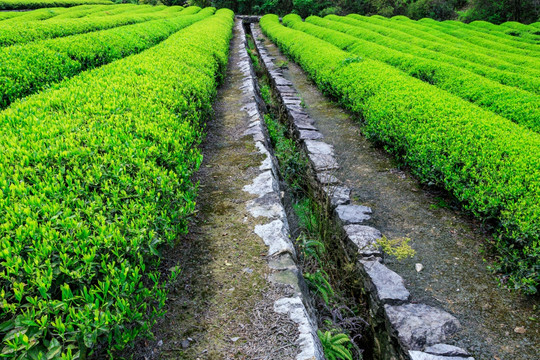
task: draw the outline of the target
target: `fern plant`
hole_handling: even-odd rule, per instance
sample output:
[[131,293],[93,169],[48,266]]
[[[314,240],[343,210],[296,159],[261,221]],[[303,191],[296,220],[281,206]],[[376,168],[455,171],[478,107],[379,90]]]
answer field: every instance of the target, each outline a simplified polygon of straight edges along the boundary
[[348,349],[347,344],[350,344],[350,338],[345,334],[341,333],[333,334],[333,331],[325,331],[324,334],[321,330],[317,330],[317,333],[322,345],[325,357],[329,360],[353,360],[352,354],[350,350]]
[[309,286],[314,289],[317,294],[321,296],[321,297],[328,306],[330,300],[335,294],[333,289],[331,285],[327,279],[328,275],[324,270],[319,269],[313,273],[305,273],[304,277]]

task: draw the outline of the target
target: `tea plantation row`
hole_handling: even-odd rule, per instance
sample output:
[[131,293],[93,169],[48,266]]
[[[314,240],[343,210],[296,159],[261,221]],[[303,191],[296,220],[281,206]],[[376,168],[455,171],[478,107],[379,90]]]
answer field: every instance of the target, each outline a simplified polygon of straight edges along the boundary
[[[0,112],[0,151],[2,158],[0,165],[0,352],[3,358],[36,359],[67,359],[84,358],[103,345],[111,351],[123,348],[137,336],[148,331],[163,311],[168,282],[177,274],[177,267],[165,275],[159,268],[161,247],[187,231],[187,219],[194,209],[197,186],[190,179],[201,163],[201,154],[198,146],[202,137],[202,124],[211,112],[211,105],[228,59],[229,41],[232,35],[233,13],[228,10],[205,9],[196,15],[180,16],[125,28],[124,45],[119,32],[109,31],[101,34],[125,48],[117,54],[105,44],[92,43],[91,34],[79,40],[92,44],[77,51],[73,39],[63,38],[55,42],[31,44],[42,48],[43,55],[53,48],[73,66],[66,74],[54,63],[50,71],[73,77],[47,90],[15,102]],[[102,64],[144,49],[139,53],[73,76],[82,69]],[[46,83],[35,77],[32,87],[43,87]],[[181,29],[159,44],[152,46],[177,29]],[[21,87],[29,86],[23,81]]]
[[109,0],[34,0],[0,0],[0,10],[9,10],[28,9],[32,9],[52,7],[68,7],[80,5],[98,5],[100,4],[111,5],[114,3]]
[[[507,88],[471,73],[457,81],[455,77],[465,75],[457,68],[429,62],[419,55],[416,68],[412,58],[367,41],[360,41],[362,30],[350,37],[324,27],[337,17],[309,18],[304,25],[292,14],[282,20],[292,28],[281,25],[276,15],[266,15],[260,21],[262,29],[279,47],[301,65],[323,91],[339,100],[343,105],[361,116],[365,123],[364,132],[402,160],[423,181],[443,187],[456,197],[468,211],[486,222],[497,225],[498,233],[496,240],[499,271],[509,275],[510,283],[529,293],[536,293],[540,281],[540,134],[527,128],[538,130],[538,118],[531,118],[527,115],[537,114],[539,104],[535,94]],[[506,106],[511,107],[514,102],[523,109],[523,118],[513,117],[514,122],[493,112],[508,116]],[[376,21],[387,22],[388,30],[405,20],[384,20],[375,18],[364,22]],[[531,109],[511,94],[521,94],[531,101]],[[522,65],[538,63],[538,59],[523,54],[518,56],[526,58]],[[459,82],[464,89],[453,87],[453,81]],[[478,55],[482,53],[483,45],[477,45]],[[341,23],[336,29],[350,29]],[[487,103],[491,91],[495,97]],[[529,51],[516,47],[516,54],[520,51]],[[482,43],[476,36],[474,42]],[[420,76],[423,70],[427,78]],[[355,20],[358,16],[347,16]],[[444,46],[438,45],[442,53]]]

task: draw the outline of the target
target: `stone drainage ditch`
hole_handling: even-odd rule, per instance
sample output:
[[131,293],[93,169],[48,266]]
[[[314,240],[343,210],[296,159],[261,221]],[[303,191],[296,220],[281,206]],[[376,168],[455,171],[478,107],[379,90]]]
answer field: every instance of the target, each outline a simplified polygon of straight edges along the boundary
[[[345,178],[347,184],[352,183],[343,169],[351,172],[351,160],[337,155],[333,145],[345,152],[344,146],[350,146],[350,142],[338,145],[339,141],[344,135],[334,130],[331,145],[320,140],[324,138],[315,121],[308,113],[317,113],[318,109],[307,111],[303,106],[304,99],[300,97],[291,80],[302,78],[304,87],[308,81],[300,69],[293,63],[295,74],[287,71],[288,79],[284,77],[283,71],[274,65],[272,56],[279,56],[281,60],[285,59],[271,43],[265,42],[273,49],[270,57],[258,25],[251,23],[250,29],[256,44],[261,62],[271,83],[274,95],[280,102],[283,117],[289,122],[292,131],[310,159],[312,183],[327,197],[320,200],[330,204],[334,212],[336,222],[341,225],[343,236],[348,242],[346,246],[351,257],[358,256],[357,268],[362,274],[370,314],[369,318],[371,347],[366,354],[376,359],[420,359],[445,360],[472,359],[467,350],[473,350],[477,359],[538,359],[538,328],[535,318],[536,304],[532,304],[516,317],[523,322],[508,324],[507,338],[501,337],[485,329],[494,324],[473,323],[469,317],[461,315],[459,320],[445,310],[462,315],[459,310],[454,312],[453,303],[443,303],[434,296],[419,295],[422,291],[415,282],[410,280],[411,271],[404,271],[408,277],[406,283],[393,269],[401,273],[405,265],[411,266],[410,261],[404,265],[389,261],[387,265],[375,241],[382,236],[379,230],[369,225],[377,225],[386,222],[374,221],[370,217],[379,220],[379,214],[371,214],[371,209],[366,206],[351,204],[351,189],[337,178]],[[485,267],[480,277],[475,273],[473,279],[484,280],[476,285],[484,288],[494,283],[485,274]],[[526,325],[530,333],[514,341],[515,334],[509,335],[520,325]],[[492,299],[495,304],[507,304],[508,299],[516,298],[516,294],[508,294],[504,292],[503,301]],[[462,278],[451,287],[459,286],[468,289],[467,280]],[[432,265],[428,257],[430,253],[420,253],[424,264]],[[505,352],[505,340],[518,346]],[[408,177],[402,171],[394,170],[401,177]],[[428,205],[427,212],[440,210]],[[411,192],[423,192],[418,186]],[[454,262],[460,259],[455,256],[449,258]],[[452,217],[460,216],[448,210]],[[495,338],[484,338],[485,333]],[[462,223],[458,220],[459,226],[468,227]],[[353,135],[358,138],[358,128]],[[387,227],[383,226],[383,231],[387,234]],[[498,289],[495,293],[501,294],[502,290]],[[475,270],[480,271],[479,267],[475,264]],[[427,206],[425,202],[416,205]],[[369,164],[356,164],[361,167]],[[496,323],[501,319],[493,318]],[[360,191],[354,189],[357,196]],[[497,305],[502,310],[510,311]],[[319,93],[317,101],[322,98]],[[486,290],[491,294],[495,291]]]

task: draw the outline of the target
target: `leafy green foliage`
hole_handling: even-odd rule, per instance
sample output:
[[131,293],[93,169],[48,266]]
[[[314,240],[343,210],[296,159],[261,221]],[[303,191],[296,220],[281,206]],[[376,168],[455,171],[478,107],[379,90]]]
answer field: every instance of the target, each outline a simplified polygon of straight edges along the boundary
[[280,172],[284,179],[289,185],[293,191],[297,193],[302,191],[307,167],[307,160],[303,154],[303,152],[298,150],[295,142],[286,136],[287,128],[277,120],[273,118],[270,114],[265,114],[264,117],[265,121],[276,157],[280,164]]
[[[412,55],[421,60],[428,59],[447,64],[469,71],[508,86],[513,86],[540,95],[540,84],[538,66],[534,60],[505,53],[461,41],[435,29],[410,20],[404,17],[395,18],[389,20],[352,15],[345,17],[329,16],[323,20],[313,17],[308,22],[330,29],[336,30],[361,39],[375,43],[402,53]],[[463,51],[463,47],[467,47],[468,51]]]
[[109,0],[0,0],[0,10],[6,10],[29,9],[34,9],[46,7],[68,7],[80,5],[101,5],[99,4],[111,5],[114,3]]
[[381,247],[384,253],[393,256],[398,260],[400,260],[414,256],[416,252],[409,244],[411,240],[410,238],[400,238],[388,239],[385,235],[383,237],[377,240],[377,244]]
[[307,272],[303,274],[304,278],[311,289],[324,300],[324,302],[328,305],[335,294],[333,289],[331,285],[328,280],[328,275],[325,271],[321,269],[317,269],[314,273],[307,273]]
[[[378,44],[377,41],[386,42],[385,36],[376,34],[371,36],[367,36],[368,40],[364,40],[368,31],[363,29],[355,32],[358,37],[344,34],[339,31],[328,29],[322,25],[331,26],[338,30],[348,26],[355,31],[354,27],[340,23],[314,17],[310,17],[304,22],[296,15],[286,15],[283,22],[288,26],[323,39],[336,46],[353,54],[381,61],[393,66],[416,78],[429,83],[518,123],[538,132],[540,131],[540,96],[504,85],[445,62],[422,58],[416,55],[404,53]],[[353,58],[348,58],[342,63],[346,65],[352,63]],[[315,21],[320,25],[313,25],[310,21]]]
[[[81,18],[65,18],[55,19],[54,17],[45,21],[26,21],[15,18],[11,19],[0,27],[0,46],[4,46],[27,43],[33,41],[65,36],[112,28],[127,25],[153,20],[171,18],[178,15],[178,11],[182,10],[182,15],[188,15],[198,11],[199,7],[189,8],[184,10],[180,7],[150,9],[144,7],[145,12],[134,11],[130,11],[125,14],[112,12],[112,14],[94,14]],[[121,5],[126,6],[130,9],[133,5]]]
[[347,345],[351,342],[349,338],[346,334],[340,333],[335,334],[334,332],[330,331],[325,331],[324,333],[320,330],[318,330],[317,333],[322,345],[325,356],[328,360],[353,360],[352,354]]
[[91,355],[98,344],[107,343],[109,351],[121,349],[138,335],[148,333],[157,316],[163,315],[168,283],[177,275],[177,267],[169,276],[159,270],[161,249],[187,231],[187,219],[193,211],[197,186],[189,180],[202,161],[198,146],[202,137],[201,124],[211,112],[218,82],[226,66],[233,22],[233,12],[222,9],[213,16],[195,23],[148,50],[76,76],[54,89],[31,96],[0,113],[0,150],[2,157],[0,168],[0,350],[3,358],[36,359],[48,358],[81,359]]
[[[3,65],[0,69],[0,108],[4,108],[17,99],[40,90],[54,83],[88,69],[103,65],[149,48],[164,40],[173,33],[213,14],[215,8],[207,8],[194,15],[179,16],[184,12],[179,12],[177,17],[161,20],[155,20],[132,25],[84,34],[65,37],[9,47],[0,48],[0,56],[3,60]],[[183,11],[192,11],[189,8]]]
[[511,285],[530,293],[536,292],[540,281],[540,186],[540,135],[440,89],[405,74],[389,65],[369,59],[359,62],[343,64],[350,54],[322,40],[302,32],[284,27],[275,15],[267,15],[260,20],[263,31],[306,70],[321,89],[361,116],[365,122],[364,131],[367,136],[379,142],[408,165],[419,179],[445,188],[469,211],[477,217],[497,226],[501,238],[497,242],[499,249],[498,270],[510,276]]

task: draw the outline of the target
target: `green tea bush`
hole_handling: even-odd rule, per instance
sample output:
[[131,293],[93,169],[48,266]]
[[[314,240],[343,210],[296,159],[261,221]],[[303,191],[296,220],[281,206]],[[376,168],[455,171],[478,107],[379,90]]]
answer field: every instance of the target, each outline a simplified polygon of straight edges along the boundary
[[9,10],[28,9],[32,9],[52,7],[70,7],[80,5],[98,5],[102,4],[107,5],[111,5],[114,3],[109,0],[0,0],[0,10]]
[[[307,18],[305,23],[298,15],[290,15],[284,17],[283,22],[288,26],[315,36],[353,54],[385,62],[399,69],[412,76],[429,83],[496,113],[540,133],[540,96],[504,85],[450,64],[420,57],[402,52],[377,44],[379,38],[386,40],[384,36],[375,34],[368,39],[376,38],[374,42],[351,36],[326,28],[334,26],[338,29],[344,29],[349,25],[333,23],[331,21],[312,16]],[[363,36],[367,31],[356,31],[357,36]],[[357,30],[353,27],[349,26],[353,30]]]
[[503,61],[479,52],[475,52],[473,48],[468,48],[468,52],[464,52],[462,47],[448,41],[442,40],[436,36],[426,33],[405,25],[403,20],[396,20],[386,25],[373,24],[348,17],[336,17],[332,16],[324,19],[332,22],[329,28],[371,41],[376,41],[380,44],[393,49],[422,58],[430,59],[447,63],[470,71],[505,85],[513,86],[540,95],[540,71]]
[[540,34],[539,29],[535,27],[530,25],[526,25],[520,24],[521,25],[526,26],[526,30],[520,27],[516,28],[512,26],[497,25],[484,21],[474,21],[466,25],[470,28],[484,31],[488,31],[492,34],[498,35],[499,34],[503,34],[511,36],[515,39],[529,42],[535,44],[539,44],[540,40]]
[[[497,42],[499,44],[503,44],[506,49],[506,46],[528,51],[533,56],[540,51],[537,46],[526,41],[522,41],[514,36],[508,35],[507,33],[499,32],[492,33],[483,31],[467,25],[459,21],[445,21],[441,23],[447,28],[453,30],[457,30],[472,37],[480,37],[486,40]],[[508,25],[510,32],[515,29]],[[499,26],[504,29],[504,24]]]
[[90,16],[79,19],[65,19],[41,21],[24,22],[14,21],[4,26],[0,26],[0,46],[4,46],[27,43],[35,41],[83,33],[106,29],[148,21],[152,20],[163,19],[174,17],[179,14],[188,15],[195,13],[200,8],[196,7],[192,7],[184,9],[180,7],[174,7],[172,11],[164,6],[163,10],[155,12],[151,10],[142,14],[137,12],[107,16]]
[[0,56],[3,65],[0,69],[0,108],[4,108],[17,99],[35,92],[63,79],[71,77],[81,71],[106,64],[129,55],[140,52],[151,47],[165,39],[173,33],[213,14],[215,8],[207,8],[194,15],[178,16],[170,19],[156,20],[100,31],[83,34],[0,48]]
[[500,51],[511,53],[521,56],[526,56],[534,58],[538,57],[540,51],[535,45],[529,44],[523,44],[523,48],[516,47],[516,42],[507,41],[503,39],[490,39],[485,36],[478,35],[473,31],[461,29],[456,29],[450,24],[446,22],[439,22],[426,18],[419,20],[419,22],[435,28],[455,38],[461,39],[469,43],[474,44],[489,49],[494,48]]
[[34,95],[0,112],[0,151],[2,158],[0,165],[0,320],[1,357],[16,359],[80,359],[90,355],[99,343],[106,345],[109,351],[123,348],[138,335],[148,332],[157,316],[162,314],[167,292],[167,277],[158,269],[161,249],[187,231],[187,219],[194,209],[196,189],[190,178],[201,162],[200,143],[202,135],[201,124],[211,112],[218,82],[226,66],[233,22],[233,12],[223,9],[215,15],[195,23],[148,50],[79,75],[63,83],[60,87]]
[[[404,42],[410,42],[414,46],[418,46],[460,59],[467,60],[466,62],[461,62],[460,66],[466,66],[467,62],[471,62],[475,65],[482,65],[490,67],[519,75],[525,74],[529,77],[537,78],[540,74],[538,67],[537,60],[499,51],[495,48],[488,49],[462,41],[434,28],[415,21],[404,21],[399,18],[393,18],[392,20],[382,19],[377,19],[373,17],[366,17],[355,15],[350,15],[345,17],[327,17],[328,20],[343,22],[351,25],[368,29]],[[465,47],[468,51],[462,51]]]
[[536,293],[540,282],[540,155],[540,135],[433,86],[405,74],[389,65],[377,61],[355,57],[356,61],[351,61],[351,54],[313,36],[282,26],[276,15],[265,15],[260,22],[263,31],[285,52],[299,63],[323,91],[339,100],[345,106],[361,116],[365,122],[364,131],[367,136],[377,141],[408,165],[420,180],[443,187],[461,201],[463,208],[483,220],[497,225],[500,237],[497,241],[499,271],[510,275],[510,284],[529,293]]

